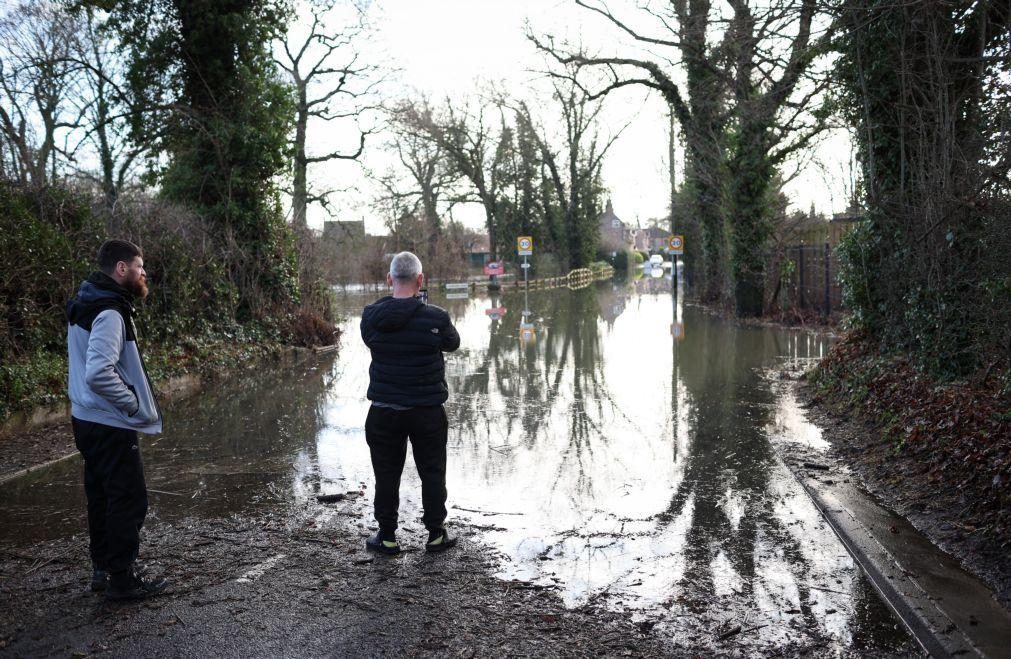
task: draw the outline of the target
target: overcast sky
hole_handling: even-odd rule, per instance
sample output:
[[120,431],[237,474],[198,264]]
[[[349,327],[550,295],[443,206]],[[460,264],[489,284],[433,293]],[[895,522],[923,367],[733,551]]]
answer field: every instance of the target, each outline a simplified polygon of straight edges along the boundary
[[[603,53],[622,36],[601,17],[575,5],[571,0],[374,0],[368,12],[375,31],[365,47],[365,56],[396,66],[399,74],[386,87],[387,94],[404,95],[415,89],[436,101],[443,98],[458,99],[475,95],[484,81],[500,82],[511,95],[529,98],[543,81],[538,72],[545,68],[544,59],[524,36],[524,24],[528,19],[537,33],[569,38],[596,45]],[[601,133],[607,135],[626,127],[604,161],[603,176],[617,215],[627,221],[645,223],[666,214],[669,196],[667,168],[668,121],[665,102],[641,89],[630,87],[608,97]],[[812,203],[824,213],[843,210],[849,151],[845,140],[832,139],[820,152],[825,168],[808,167],[806,173],[787,188],[797,207],[806,210]],[[318,184],[344,188],[353,185],[358,190],[335,196],[334,219],[365,219],[369,232],[384,232],[382,220],[368,205],[376,191],[356,165],[342,162],[317,166],[310,175]],[[363,163],[377,173],[389,167],[387,158],[372,147]],[[456,216],[472,227],[483,224],[483,212],[474,208],[457,211]],[[319,226],[327,214],[310,210],[310,223]],[[619,7],[624,0],[615,0],[611,6]],[[368,144],[378,146],[378,138]]]

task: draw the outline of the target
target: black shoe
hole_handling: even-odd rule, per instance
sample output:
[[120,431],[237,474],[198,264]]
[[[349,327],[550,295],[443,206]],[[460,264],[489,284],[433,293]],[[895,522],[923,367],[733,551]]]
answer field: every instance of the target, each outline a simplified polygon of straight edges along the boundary
[[109,575],[107,571],[94,567],[90,585],[90,590],[94,592],[99,592],[107,590],[109,579]]
[[122,574],[115,574],[111,575],[106,593],[106,598],[112,600],[135,600],[148,598],[162,593],[168,587],[168,582],[164,578],[150,579],[143,578],[131,570]]
[[401,549],[398,542],[394,538],[384,539],[379,532],[365,540],[366,550],[391,555],[395,555],[400,553]]
[[439,552],[447,550],[453,547],[457,544],[457,538],[450,535],[445,528],[430,529],[429,538],[425,546],[427,552]]

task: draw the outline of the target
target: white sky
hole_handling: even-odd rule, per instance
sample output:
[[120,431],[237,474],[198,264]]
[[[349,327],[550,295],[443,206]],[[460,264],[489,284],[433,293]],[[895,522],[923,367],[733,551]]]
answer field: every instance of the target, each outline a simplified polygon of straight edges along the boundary
[[[524,23],[528,18],[537,33],[564,36],[598,46],[602,52],[621,37],[617,29],[598,16],[575,5],[571,0],[373,0],[369,15],[375,31],[363,54],[373,61],[383,60],[400,70],[395,79],[386,85],[387,93],[398,97],[417,90],[436,102],[444,98],[459,99],[476,94],[484,82],[500,82],[513,96],[532,98],[539,83],[536,71],[545,69],[544,59],[524,36]],[[618,216],[628,222],[646,221],[666,215],[669,196],[667,168],[668,128],[665,103],[640,88],[630,87],[608,97],[601,133],[607,135],[629,124],[604,160],[603,177]],[[816,167],[807,167],[805,173],[786,188],[796,208],[806,209],[812,204],[824,214],[845,209],[844,181],[848,171],[849,149],[847,141],[836,136],[818,151],[831,180]],[[355,163],[339,162],[314,166],[309,178],[320,186],[358,189],[334,196],[334,219],[349,220],[364,219],[370,233],[384,233],[383,219],[369,206],[377,191]],[[387,156],[377,151],[382,138],[374,136],[368,144],[364,165],[379,173],[389,166]],[[456,217],[477,228],[483,224],[483,212],[476,208],[457,210]],[[327,216],[321,209],[310,209],[309,223],[319,227]],[[326,136],[315,136],[316,144],[326,144]],[[547,103],[533,104],[548,111]],[[332,137],[335,128],[323,127]]]

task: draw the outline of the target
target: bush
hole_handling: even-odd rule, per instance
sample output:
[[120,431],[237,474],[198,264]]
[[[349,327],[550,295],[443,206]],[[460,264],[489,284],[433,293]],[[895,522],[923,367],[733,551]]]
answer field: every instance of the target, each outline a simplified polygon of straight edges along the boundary
[[304,347],[313,347],[331,345],[335,343],[338,332],[333,323],[325,319],[311,310],[302,308],[298,310],[291,318],[285,332],[286,343]]
[[171,340],[179,337],[205,334],[233,326],[239,305],[239,287],[230,280],[223,252],[211,238],[211,229],[199,216],[178,206],[141,195],[120,199],[115,216],[109,218],[109,233],[132,241],[142,247],[151,290],[150,296],[139,304],[145,339],[156,341]]
[[[207,223],[195,213],[142,194],[121,197],[113,214],[108,213],[91,191],[51,187],[41,191],[28,191],[0,180],[0,249],[6,261],[0,275],[0,419],[17,410],[65,399],[66,373],[66,332],[65,305],[94,267],[94,258],[102,241],[111,236],[133,241],[142,248],[152,294],[138,305],[137,327],[152,379],[184,373],[198,363],[203,370],[217,366],[231,366],[244,355],[258,352],[245,348],[287,342],[308,346],[335,343],[332,294],[318,272],[318,263],[309,259],[299,273],[298,287],[285,303],[257,295],[256,282],[236,281],[236,271],[229,268],[236,246],[219,244]],[[289,233],[284,254],[274,255],[283,260],[295,254],[296,240]],[[237,321],[242,309],[252,313],[244,324]],[[282,275],[291,264],[267,265],[263,268],[277,267]],[[244,300],[239,291],[244,284],[248,287]]]
[[880,321],[873,296],[875,273],[879,271],[881,258],[879,252],[875,247],[877,242],[870,221],[864,220],[859,222],[843,238],[837,248],[839,259],[839,279],[841,283],[843,304],[851,313],[850,321],[855,328],[874,333],[879,330]]
[[88,272],[88,262],[80,257],[82,253],[95,252],[100,242],[97,224],[86,203],[71,194],[51,190],[35,194],[0,182],[0,253],[4,254],[5,263],[0,272],[0,356],[5,363],[34,354],[41,350],[64,350],[65,303]]
[[621,271],[629,269],[630,265],[634,266],[642,264],[641,255],[639,252],[630,249],[620,250],[615,252],[615,256],[611,257],[611,252],[602,251],[598,251],[597,260],[604,261],[608,263],[617,270]]
[[66,355],[62,352],[41,352],[21,359],[0,364],[0,419],[6,418],[14,411],[28,407],[23,403],[27,401],[34,405],[45,405],[54,404],[64,400],[67,374]]
[[559,276],[565,274],[561,261],[557,255],[553,253],[544,251],[536,252],[530,259],[531,267],[530,277],[534,277],[545,278]]

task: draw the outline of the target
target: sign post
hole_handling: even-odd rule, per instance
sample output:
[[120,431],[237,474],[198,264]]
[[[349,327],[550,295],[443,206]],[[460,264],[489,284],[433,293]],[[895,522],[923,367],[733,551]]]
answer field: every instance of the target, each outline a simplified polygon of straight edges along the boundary
[[[666,251],[671,255],[671,276],[672,286],[675,290],[675,297],[678,295],[677,287],[680,283],[677,256],[684,253],[684,235],[669,235]],[[675,337],[679,340],[684,335],[675,333]],[[672,326],[672,333],[674,331]]]
[[533,251],[533,239],[529,236],[519,236],[517,239],[517,245],[518,255],[523,256],[523,262],[521,265],[524,275],[524,283],[527,288],[528,286],[528,272],[530,265],[527,261],[527,257],[532,255]]

